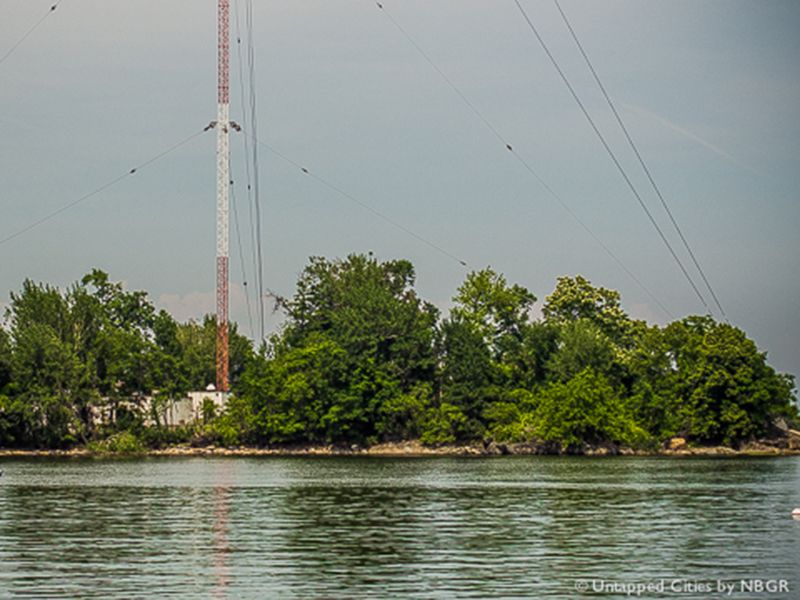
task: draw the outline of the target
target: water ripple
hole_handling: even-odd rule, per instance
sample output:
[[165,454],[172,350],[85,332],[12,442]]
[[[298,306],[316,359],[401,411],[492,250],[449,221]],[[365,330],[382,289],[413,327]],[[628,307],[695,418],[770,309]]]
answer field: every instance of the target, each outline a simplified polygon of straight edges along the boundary
[[[395,459],[322,457],[318,458],[82,460],[3,460],[6,475],[0,487],[0,598],[279,598],[466,597],[574,598],[576,580],[610,580],[624,583],[674,579],[708,581],[750,578],[789,580],[792,597],[800,597],[800,523],[789,518],[792,507],[800,505],[800,459],[595,459],[520,457],[493,459]],[[681,593],[680,598],[704,598],[707,594]]]

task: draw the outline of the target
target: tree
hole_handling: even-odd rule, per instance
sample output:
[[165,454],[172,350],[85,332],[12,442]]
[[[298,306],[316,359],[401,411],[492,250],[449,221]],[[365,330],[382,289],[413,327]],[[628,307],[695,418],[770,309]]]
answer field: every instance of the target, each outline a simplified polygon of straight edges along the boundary
[[593,323],[614,342],[626,347],[630,344],[635,324],[621,308],[619,292],[605,288],[592,286],[588,280],[579,275],[574,277],[559,277],[554,292],[547,297],[543,309],[543,314],[546,321],[557,324],[564,324],[584,319]]
[[514,356],[509,368],[511,387],[532,390],[546,383],[552,377],[552,369],[553,357],[563,345],[561,341],[562,335],[561,327],[545,322],[540,321],[532,323],[524,328],[522,340],[518,353]]
[[10,408],[15,415],[17,435],[28,434],[26,439],[16,438],[18,442],[56,448],[86,438],[85,410],[92,397],[87,385],[89,381],[85,367],[74,348],[77,335],[68,301],[57,289],[25,280],[21,294],[11,294],[9,313],[10,332],[14,348],[11,361],[12,385],[15,401]]
[[438,429],[444,431],[442,423],[452,422],[452,438],[467,440],[481,439],[485,432],[485,411],[492,403],[500,401],[508,391],[527,381],[526,371],[532,358],[536,362],[538,350],[525,345],[528,341],[537,340],[530,313],[536,298],[529,290],[517,284],[509,285],[504,277],[488,268],[469,273],[453,299],[455,303],[450,318],[442,324],[441,367],[442,398],[450,407],[435,419]]
[[0,393],[4,392],[12,381],[11,376],[11,361],[12,349],[10,336],[0,323]]
[[535,431],[538,437],[545,441],[559,443],[562,449],[575,449],[582,443],[596,444],[611,443],[618,443],[637,446],[647,441],[647,434],[635,422],[616,391],[606,378],[588,368],[564,383],[557,383],[547,388],[542,395],[537,409]]
[[[178,369],[188,389],[205,389],[208,384],[213,384],[216,379],[216,335],[217,327],[215,315],[206,315],[200,323],[192,320],[179,324],[159,323],[159,319],[166,319],[166,317],[156,319],[156,339],[163,351],[176,359]],[[232,389],[236,391],[239,380],[253,355],[252,342],[240,334],[236,323],[230,323],[229,328],[229,369]]]
[[664,331],[672,343],[672,359],[678,372],[677,393],[683,406],[683,433],[700,442],[731,445],[768,434],[774,420],[779,417],[793,417],[796,413],[793,398],[793,379],[776,373],[766,362],[766,354],[758,351],[756,345],[739,329],[728,324],[717,323],[707,317],[694,317],[672,324]]
[[451,313],[454,319],[459,319],[475,328],[493,352],[496,359],[502,360],[504,353],[515,350],[522,338],[525,328],[530,322],[530,311],[536,300],[535,295],[525,288],[516,284],[509,286],[504,276],[498,274],[489,267],[480,271],[469,273],[453,299],[456,304]]
[[[777,419],[796,420],[794,380],[768,366],[766,356],[741,330],[708,317],[690,317],[661,328],[631,320],[620,307],[619,293],[594,286],[581,277],[561,278],[545,304],[543,321],[532,320],[533,294],[490,269],[470,273],[459,288],[450,317],[439,322],[437,310],[417,295],[413,265],[403,260],[380,262],[370,255],[352,255],[340,261],[313,257],[299,279],[295,296],[281,300],[288,322],[258,353],[231,323],[230,348],[233,397],[223,415],[207,408],[201,433],[144,426],[144,398],[155,396],[157,403],[207,385],[215,378],[216,320],[210,315],[199,322],[177,323],[166,311],[157,311],[144,292],[127,290],[97,269],[64,291],[28,280],[13,294],[0,335],[0,446],[65,447],[109,438],[108,448],[186,441],[188,435],[221,443],[307,443],[362,444],[416,438],[427,444],[496,440],[545,442],[564,451],[581,451],[585,444],[647,444],[680,435],[695,443],[735,445],[772,434]],[[114,412],[117,417],[98,426],[98,410]]]
[[682,427],[681,404],[678,394],[679,373],[676,360],[676,351],[670,341],[672,336],[657,326],[642,328],[638,334],[633,348],[627,357],[628,383],[629,392],[627,403],[636,420],[659,441],[664,441],[678,434]]
[[612,369],[614,365],[615,356],[613,344],[606,334],[592,321],[582,318],[576,321],[569,322],[561,326],[556,351],[552,354],[548,366],[553,380],[564,382],[568,381],[581,372],[588,368],[607,377],[612,376]]
[[353,357],[371,357],[407,385],[432,373],[435,363],[433,352],[434,328],[438,315],[437,309],[432,305],[419,299],[413,288],[415,278],[413,266],[408,261],[402,260],[380,263],[370,256],[352,255],[344,260],[330,261],[314,256],[299,279],[297,292],[293,299],[282,302],[290,319],[281,342],[290,347],[302,346],[305,339],[314,334],[322,334],[335,341]]
[[287,441],[297,435],[316,441],[357,442],[398,437],[407,426],[391,415],[413,399],[427,405],[428,400],[424,385],[432,382],[435,369],[434,338],[438,312],[431,304],[421,301],[414,290],[414,269],[407,260],[379,262],[371,256],[351,255],[347,259],[331,261],[314,256],[300,277],[294,297],[281,301],[288,316],[287,326],[271,343],[272,358],[263,357],[252,365],[244,393],[249,395],[258,413],[261,430],[269,439]]
[[[446,437],[456,439],[475,439],[483,436],[484,428],[482,417],[486,405],[497,399],[500,392],[501,371],[491,354],[490,349],[478,325],[472,321],[456,315],[442,324],[441,361],[441,387],[443,400],[452,407],[437,418],[437,430],[444,430],[442,423],[447,415],[455,427]],[[440,439],[444,434],[437,434]]]

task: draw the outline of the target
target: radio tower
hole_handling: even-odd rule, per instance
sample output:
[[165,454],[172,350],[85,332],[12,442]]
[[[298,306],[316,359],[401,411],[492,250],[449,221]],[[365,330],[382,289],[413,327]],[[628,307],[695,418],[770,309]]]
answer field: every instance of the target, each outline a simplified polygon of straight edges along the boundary
[[225,393],[229,391],[229,320],[228,316],[229,282],[229,187],[230,183],[229,168],[229,132],[231,125],[229,117],[229,22],[230,0],[218,0],[218,111],[216,124],[217,132],[217,196],[216,241],[216,390]]

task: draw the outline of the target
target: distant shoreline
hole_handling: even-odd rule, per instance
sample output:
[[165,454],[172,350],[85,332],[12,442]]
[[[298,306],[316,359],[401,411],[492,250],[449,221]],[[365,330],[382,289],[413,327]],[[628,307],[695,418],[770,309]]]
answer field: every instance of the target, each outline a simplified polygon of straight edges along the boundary
[[83,448],[64,450],[52,450],[0,449],[0,458],[14,458],[45,457],[60,458],[137,456],[142,457],[283,457],[328,456],[377,457],[482,457],[505,456],[582,456],[587,457],[612,456],[669,457],[704,456],[721,457],[800,456],[800,449],[792,449],[757,443],[749,444],[739,449],[722,446],[694,447],[689,446],[676,449],[664,449],[656,451],[635,450],[628,448],[607,447],[587,448],[579,453],[563,453],[542,451],[541,446],[530,444],[496,444],[448,445],[436,447],[425,446],[416,441],[379,444],[368,447],[353,446],[313,445],[270,447],[241,447],[229,448],[212,446],[196,447],[182,445],[159,449],[151,449],[135,453],[96,452]]

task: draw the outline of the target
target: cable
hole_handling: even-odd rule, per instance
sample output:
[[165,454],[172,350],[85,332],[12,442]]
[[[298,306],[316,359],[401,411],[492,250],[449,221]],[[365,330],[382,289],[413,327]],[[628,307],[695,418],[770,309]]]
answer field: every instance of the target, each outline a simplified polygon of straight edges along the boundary
[[[257,110],[255,72],[255,59],[253,29],[253,9],[252,0],[246,0],[244,18],[246,51],[245,58],[242,57],[242,38],[240,26],[238,2],[234,3],[240,95],[243,128],[245,132],[243,138],[247,184],[251,250],[257,290],[259,315],[260,339],[265,337],[265,323],[262,228],[258,150],[253,138],[257,133]],[[245,63],[247,68],[247,90],[245,90],[245,79],[243,69]]]
[[[250,144],[250,136],[244,133],[242,138],[245,160],[245,168],[248,214],[249,212],[249,235],[253,272],[258,280],[259,266],[259,256],[257,252],[256,235],[255,201],[253,197],[253,191],[251,171],[252,166]],[[247,95],[245,91],[243,67],[244,63],[241,46],[242,39],[239,15],[239,3],[234,1],[234,10],[236,31],[237,53],[237,61],[242,119],[242,126],[245,132],[250,131],[249,114],[245,102]],[[261,299],[259,301],[259,316],[263,312]],[[255,329],[252,329],[253,334],[255,338]],[[259,299],[262,295],[258,293]],[[258,281],[255,286],[258,287]]]
[[625,136],[662,205],[705,284],[722,316],[727,319],[726,314],[715,292],[674,216],[660,189],[657,185],[649,169],[610,97],[606,90],[585,50],[558,0],[553,0],[563,20],[603,95]]
[[619,267],[649,296],[670,319],[675,318],[672,313],[616,255],[588,226],[566,203],[547,183],[543,181],[524,159],[517,154],[510,146],[509,149],[517,160],[530,172],[549,193],[562,207],[590,236]]
[[304,174],[318,182],[318,183],[360,206],[379,218],[447,257],[458,263],[464,267],[468,266],[466,262],[435,243],[415,232],[353,196],[344,190],[326,180],[320,176],[312,172],[307,168],[279,151],[270,145],[256,138],[257,143],[262,145],[272,153],[298,169]]
[[452,80],[442,71],[404,28],[395,20],[382,3],[376,1],[376,4],[383,12],[394,26],[398,29],[430,66],[434,69],[476,116],[501,143],[506,150],[510,152],[537,181],[590,236],[604,251],[659,307],[668,317],[673,318],[672,313],[665,306],[622,261],[589,227],[569,206],[543,179],[533,168],[506,140],[495,126],[484,116]]
[[61,1],[62,0],[57,0],[40,19],[16,42],[0,59],[0,64],[10,57],[17,48],[41,25],[57,8]]
[[[258,269],[257,279],[259,306],[260,339],[263,340],[265,335],[264,283],[263,278],[263,258],[262,229],[258,149],[257,144],[251,143],[253,183],[253,194],[255,218],[254,223],[256,234],[256,245]],[[255,66],[255,57],[253,35],[253,7],[252,0],[247,0],[246,7],[247,62],[248,71],[249,105],[249,130],[254,140],[258,133]]]
[[461,99],[504,146],[507,146],[507,142],[495,127],[483,115],[468,98],[439,67],[433,61],[429,56],[418,44],[413,38],[393,17],[381,2],[376,2],[377,7],[382,11],[393,24],[406,38],[425,60],[442,78],[454,91]]
[[210,125],[201,131],[197,132],[130,170],[106,183],[92,191],[48,214],[4,238],[0,239],[0,245],[4,244],[28,232],[58,215],[100,193],[112,187],[123,180],[135,174],[142,169],[150,165],[183,146],[210,129]]
[[582,102],[535,26],[518,0],[513,0],[517,6],[521,14],[563,81],[599,139],[629,188],[667,248],[686,279],[705,308],[710,313],[710,309],[703,296],[655,219],[647,206],[644,202],[617,158]]
[[230,180],[231,201],[235,235],[237,243],[241,267],[248,319],[251,335],[255,333],[253,321],[251,304],[245,265],[244,255],[242,246],[237,207],[238,202],[236,198],[234,180]]

